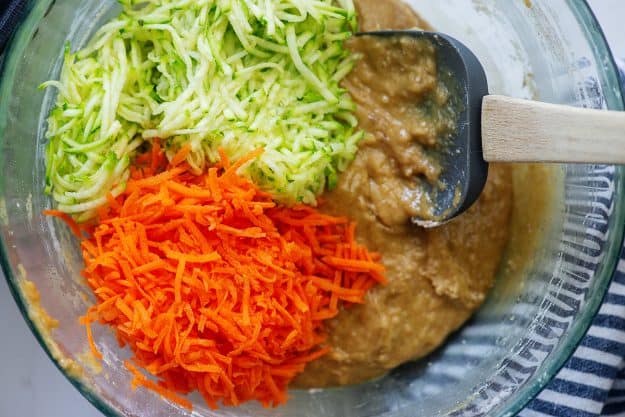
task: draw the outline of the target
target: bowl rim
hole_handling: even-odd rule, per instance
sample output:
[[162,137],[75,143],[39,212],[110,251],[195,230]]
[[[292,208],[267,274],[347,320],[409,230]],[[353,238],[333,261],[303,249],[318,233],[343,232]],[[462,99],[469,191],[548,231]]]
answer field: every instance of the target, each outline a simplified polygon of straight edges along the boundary
[[[625,230],[625,226],[617,229],[611,239],[613,243],[606,254],[598,274],[602,279],[598,292],[602,296],[590,298],[586,312],[568,331],[572,333],[568,342],[552,362],[543,370],[545,377],[536,379],[533,384],[529,384],[519,396],[506,407],[494,411],[500,416],[516,415],[549,384],[571,357],[591,325],[608,292],[609,286],[612,282],[623,247]],[[615,59],[608,45],[605,34],[587,0],[565,0],[580,25],[597,61],[604,63],[603,74],[608,85],[618,85],[617,92],[604,91],[604,95],[612,95],[607,102],[609,110],[625,110],[625,80],[621,81]],[[13,271],[9,257],[9,251],[4,240],[0,239],[0,264],[10,291],[22,316],[41,347],[56,367],[75,388],[97,409],[108,417],[125,417],[122,412],[93,393],[92,389],[79,379],[71,376],[55,357],[42,334],[30,317],[26,299],[19,286],[20,278]],[[14,52],[24,50],[32,34],[28,31],[45,15],[55,0],[46,0],[42,1],[30,0],[18,28],[0,58],[0,97],[4,97],[3,92],[11,82],[7,83],[1,81],[14,78],[19,55]],[[623,180],[615,189],[615,194],[621,194],[620,203],[615,206],[615,217],[617,224],[625,224],[625,167],[616,166],[616,171]],[[2,132],[3,123],[0,119],[0,136]]]
[[[524,409],[542,390],[546,388],[570,359],[592,325],[593,321],[605,299],[615,274],[621,254],[625,252],[625,212],[622,207],[624,198],[625,184],[622,180],[615,188],[615,195],[621,194],[621,204],[615,206],[615,222],[622,226],[615,230],[616,236],[613,236],[613,244],[606,254],[601,266],[602,268],[593,279],[601,278],[599,293],[602,297],[590,297],[584,316],[577,320],[568,331],[571,335],[567,344],[560,348],[560,352],[552,351],[549,355],[555,355],[555,360],[543,367],[545,378],[538,378],[518,395],[517,399],[501,410],[497,410],[497,416],[509,416],[516,415]],[[609,46],[605,33],[588,1],[575,2],[575,0],[566,0],[570,9],[580,25],[597,62],[605,63],[603,74],[608,85],[615,86],[617,94],[606,102],[609,110],[625,110],[625,79],[621,79],[618,67],[612,51]],[[621,173],[621,179],[625,171],[625,167],[616,166],[616,171]],[[604,96],[609,95],[610,91],[603,90]]]

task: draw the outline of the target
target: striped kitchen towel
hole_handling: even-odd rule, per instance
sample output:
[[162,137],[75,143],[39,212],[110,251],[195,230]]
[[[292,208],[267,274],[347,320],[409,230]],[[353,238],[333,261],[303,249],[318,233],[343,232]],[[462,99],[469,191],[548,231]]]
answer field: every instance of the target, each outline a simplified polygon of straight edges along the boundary
[[624,251],[608,293],[598,314],[580,345],[563,368],[539,395],[520,413],[520,417],[586,417],[609,416],[625,416],[625,345],[625,251]]
[[[625,417],[625,248],[611,285],[598,314],[580,345],[563,368],[539,395],[520,413],[518,417],[596,417],[600,416],[611,417],[619,416]],[[621,70],[621,75],[625,84],[625,61],[621,60],[618,63]]]
[[0,54],[2,54],[3,50],[13,33],[17,24],[21,19],[25,11],[27,0],[0,0]]

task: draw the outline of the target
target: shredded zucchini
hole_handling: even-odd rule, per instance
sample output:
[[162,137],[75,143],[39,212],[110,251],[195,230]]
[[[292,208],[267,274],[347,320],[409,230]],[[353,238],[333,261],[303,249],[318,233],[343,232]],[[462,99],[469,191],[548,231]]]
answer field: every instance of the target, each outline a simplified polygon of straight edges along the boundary
[[86,48],[73,54],[67,45],[61,79],[42,84],[59,89],[57,103],[48,118],[47,186],[62,211],[75,214],[80,221],[92,217],[109,192],[115,195],[124,189],[130,164],[142,143],[158,138],[170,157],[188,142],[193,148],[186,161],[198,172],[218,159],[218,148],[223,147],[228,156],[235,159],[259,147],[265,148],[265,153],[243,172],[279,201],[288,204],[299,202],[314,204],[319,193],[335,184],[337,176],[354,156],[361,133],[357,130],[353,102],[339,82],[352,69],[354,58],[342,45],[356,28],[355,12],[351,0],[120,0],[123,10],[119,16],[101,28]]

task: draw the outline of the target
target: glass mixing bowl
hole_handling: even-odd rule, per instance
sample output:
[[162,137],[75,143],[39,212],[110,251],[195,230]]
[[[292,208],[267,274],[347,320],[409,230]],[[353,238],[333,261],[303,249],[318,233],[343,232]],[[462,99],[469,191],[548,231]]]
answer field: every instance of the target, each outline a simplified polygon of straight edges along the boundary
[[[64,226],[40,214],[51,203],[44,193],[44,146],[45,118],[55,96],[37,89],[41,82],[58,76],[64,44],[70,39],[74,47],[82,46],[97,27],[118,11],[115,0],[38,0],[31,2],[26,18],[8,50],[0,81],[0,206],[2,267],[21,309],[45,350],[70,380],[98,409],[111,416],[390,416],[509,416],[519,411],[558,371],[583,336],[600,304],[614,270],[622,240],[624,219],[623,168],[599,165],[557,166],[559,183],[554,192],[555,205],[541,247],[531,257],[533,261],[520,277],[501,276],[489,300],[474,318],[428,359],[402,366],[385,377],[369,383],[337,389],[292,391],[288,405],[269,410],[253,404],[211,412],[196,398],[193,414],[147,390],[130,388],[130,376],[122,364],[129,352],[118,348],[112,333],[103,328],[95,328],[95,338],[104,356],[103,371],[95,373],[88,357],[86,335],[78,320],[92,300],[80,277],[81,260],[77,246]],[[486,68],[492,92],[578,106],[623,110],[623,102],[613,62],[598,25],[585,2],[577,0],[447,0],[443,2],[413,0],[408,2],[436,27],[466,42],[477,54]],[[40,305],[60,323],[54,331],[47,328],[40,311],[23,282],[27,279],[35,283],[41,294]]]

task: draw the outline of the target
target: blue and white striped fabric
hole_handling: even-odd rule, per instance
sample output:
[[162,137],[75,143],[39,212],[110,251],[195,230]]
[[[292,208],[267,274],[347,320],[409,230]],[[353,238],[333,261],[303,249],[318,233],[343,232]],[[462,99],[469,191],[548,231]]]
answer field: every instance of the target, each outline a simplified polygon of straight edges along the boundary
[[519,416],[524,417],[547,417],[551,416],[566,417],[625,416],[625,342],[625,253],[623,253],[614,278],[603,304],[591,327],[575,352],[565,366],[538,396],[529,405]]
[[[582,342],[565,366],[538,396],[520,413],[518,417],[609,417],[618,416],[625,417],[625,249],[624,249],[609,291],[599,312]],[[625,61],[620,60],[619,64],[624,83],[625,81]]]

